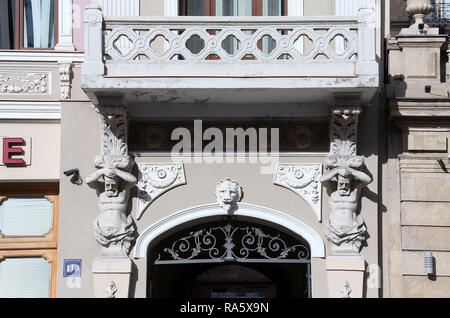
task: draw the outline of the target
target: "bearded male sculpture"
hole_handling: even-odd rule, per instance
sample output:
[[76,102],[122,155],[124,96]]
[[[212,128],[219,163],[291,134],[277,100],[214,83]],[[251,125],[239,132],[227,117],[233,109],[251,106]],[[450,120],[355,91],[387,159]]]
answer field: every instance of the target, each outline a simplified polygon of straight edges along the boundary
[[[100,192],[98,202],[100,213],[94,221],[94,234],[96,239],[102,246],[102,250],[100,258],[120,258],[127,257],[132,242],[134,238],[135,229],[131,215],[127,215],[127,206],[131,188],[136,184],[137,180],[135,176],[128,172],[132,165],[132,159],[129,157],[107,155],[97,157],[95,161],[96,165],[99,169],[87,177],[86,182],[92,187],[96,188]],[[103,183],[104,189],[100,188]]]
[[337,253],[345,253],[358,254],[365,235],[366,229],[363,218],[357,212],[361,189],[371,182],[370,176],[349,166],[341,166],[333,169],[321,178],[321,183],[336,182],[336,189],[331,195],[329,200],[330,214],[325,226],[325,233],[328,239],[333,243],[332,252]]

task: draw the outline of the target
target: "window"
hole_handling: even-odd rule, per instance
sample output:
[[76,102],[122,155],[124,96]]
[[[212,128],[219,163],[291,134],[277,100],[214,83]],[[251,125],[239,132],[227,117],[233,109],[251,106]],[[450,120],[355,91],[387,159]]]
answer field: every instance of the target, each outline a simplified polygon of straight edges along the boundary
[[55,297],[57,244],[57,231],[59,196],[58,184],[49,183],[23,184],[0,184],[0,298],[13,297],[27,298],[32,297]]
[[[181,0],[179,4],[179,15],[182,16],[282,16],[286,15],[287,8],[286,4],[287,0]],[[270,36],[265,34],[258,45],[264,54],[269,54],[275,49],[276,44]],[[225,51],[230,55],[235,54],[239,49],[239,41],[234,37],[230,35],[222,44]],[[197,37],[193,37],[187,45],[189,50],[195,54],[198,54],[204,46],[203,40]],[[252,31],[245,31],[251,34]]]
[[184,16],[279,16],[286,15],[287,6],[286,5],[287,0],[180,0],[179,7],[179,15]]
[[0,0],[0,5],[2,9],[0,12],[0,49],[49,49],[54,48],[57,34],[57,0]]

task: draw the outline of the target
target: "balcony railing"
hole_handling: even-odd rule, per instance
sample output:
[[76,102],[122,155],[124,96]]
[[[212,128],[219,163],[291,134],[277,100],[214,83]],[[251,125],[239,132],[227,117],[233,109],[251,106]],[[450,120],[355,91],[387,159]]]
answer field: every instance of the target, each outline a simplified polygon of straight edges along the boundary
[[[83,85],[85,89],[102,88],[129,87],[136,84],[139,89],[165,87],[189,89],[193,85],[198,89],[208,88],[211,83],[189,80],[193,78],[267,78],[292,78],[292,83],[283,83],[294,88],[323,86],[324,83],[300,81],[293,78],[327,78],[331,80],[326,86],[357,87],[378,87],[378,64],[376,60],[376,28],[374,7],[360,8],[358,17],[148,17],[104,17],[98,7],[87,7],[85,15],[86,51],[83,72]],[[221,82],[219,86],[225,88],[242,87],[238,81]],[[273,88],[273,84],[245,81],[249,88],[255,88],[259,85]],[[141,77],[161,78],[160,82],[136,81]],[[343,78],[354,79],[352,83],[338,80]],[[170,78],[177,78],[177,82],[167,83]],[[112,79],[121,79],[114,83]],[[144,85],[157,85],[149,87]]]

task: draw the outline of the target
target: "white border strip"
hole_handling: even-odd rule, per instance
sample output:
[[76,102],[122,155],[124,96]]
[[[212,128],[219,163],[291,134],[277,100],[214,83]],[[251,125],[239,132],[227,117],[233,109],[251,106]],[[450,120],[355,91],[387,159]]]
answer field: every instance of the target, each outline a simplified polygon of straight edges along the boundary
[[0,119],[29,119],[52,120],[61,120],[61,102],[32,102],[34,101],[26,102],[19,102],[9,101],[7,102],[0,102]]

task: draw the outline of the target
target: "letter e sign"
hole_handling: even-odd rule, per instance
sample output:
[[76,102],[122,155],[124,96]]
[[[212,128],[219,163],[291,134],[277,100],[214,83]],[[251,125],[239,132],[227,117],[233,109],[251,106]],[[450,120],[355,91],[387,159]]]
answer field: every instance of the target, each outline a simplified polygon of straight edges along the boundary
[[17,137],[19,138],[3,138],[3,164],[7,166],[12,165],[25,165],[25,160],[22,158],[18,158],[15,156],[22,156],[26,154],[23,148],[26,144],[24,138]]

